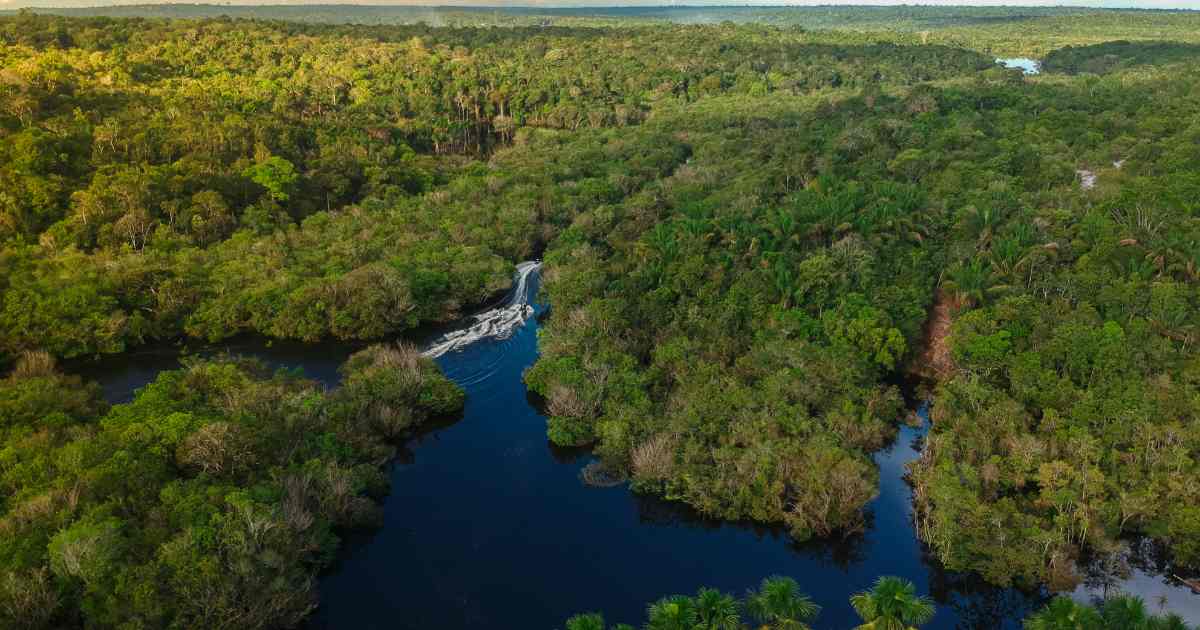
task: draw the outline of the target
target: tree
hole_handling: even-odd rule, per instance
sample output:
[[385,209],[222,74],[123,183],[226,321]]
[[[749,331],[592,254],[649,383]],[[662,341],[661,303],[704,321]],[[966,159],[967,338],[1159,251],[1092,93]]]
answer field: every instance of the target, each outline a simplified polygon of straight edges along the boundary
[[1090,630],[1101,627],[1101,618],[1094,608],[1080,604],[1065,596],[1055,597],[1046,607],[1025,621],[1026,630]]
[[200,244],[205,245],[218,241],[224,238],[233,226],[235,221],[232,212],[220,194],[214,191],[203,191],[193,195],[190,209],[190,230]]
[[675,595],[660,600],[649,606],[646,630],[694,630],[697,618],[697,611],[691,598],[683,595]]
[[808,623],[819,613],[820,607],[800,591],[798,583],[790,577],[775,576],[764,579],[758,590],[749,592],[746,598],[746,609],[750,616],[762,624],[762,628],[769,628],[773,630],[806,630],[810,627]]
[[82,520],[59,532],[49,543],[50,566],[55,574],[64,578],[77,578],[90,586],[95,586],[109,574],[122,559],[121,523],[116,518]]
[[912,582],[897,577],[885,576],[879,578],[870,590],[861,592],[851,597],[851,604],[864,623],[858,626],[858,630],[911,630],[930,621],[935,613],[934,603],[927,597],[917,595],[915,586]]
[[602,615],[598,613],[589,613],[585,614],[576,615],[567,620],[565,626],[566,630],[605,630],[606,626]]
[[715,589],[707,588],[701,588],[694,600],[697,616],[696,630],[736,630],[740,625],[739,605],[736,599]]
[[910,148],[903,151],[892,160],[888,165],[889,170],[903,177],[909,181],[918,181],[922,175],[930,169],[929,160],[920,149]]
[[965,263],[959,263],[947,270],[947,276],[942,284],[944,289],[952,293],[957,302],[970,305],[982,302],[986,295],[990,280],[990,273],[986,261],[978,258]]
[[1106,626],[1113,629],[1120,628],[1139,629],[1147,625],[1148,615],[1144,601],[1137,597],[1126,595],[1121,595],[1107,599],[1100,608],[1101,616]]
[[1142,599],[1136,596],[1122,595],[1108,599],[1099,605],[1099,610],[1094,606],[1077,602],[1067,596],[1058,596],[1024,622],[1026,630],[1190,630],[1190,626],[1177,615],[1150,615]]
[[299,177],[292,163],[287,160],[277,156],[271,156],[243,171],[244,176],[267,189],[269,195],[277,201],[283,202],[289,199]]

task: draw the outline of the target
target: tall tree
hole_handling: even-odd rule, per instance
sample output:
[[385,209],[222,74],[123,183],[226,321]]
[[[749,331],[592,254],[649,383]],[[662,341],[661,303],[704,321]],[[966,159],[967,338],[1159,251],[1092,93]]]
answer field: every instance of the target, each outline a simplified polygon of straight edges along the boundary
[[851,604],[864,623],[858,626],[858,630],[912,630],[930,621],[935,613],[934,603],[927,597],[917,595],[915,585],[908,580],[891,576],[879,577],[872,589],[853,595],[850,600]]
[[764,579],[758,590],[749,592],[746,598],[746,609],[750,616],[760,623],[762,628],[768,628],[774,630],[807,630],[811,627],[807,624],[820,612],[820,607],[807,596],[801,592],[798,584],[793,578],[781,576],[773,576]]

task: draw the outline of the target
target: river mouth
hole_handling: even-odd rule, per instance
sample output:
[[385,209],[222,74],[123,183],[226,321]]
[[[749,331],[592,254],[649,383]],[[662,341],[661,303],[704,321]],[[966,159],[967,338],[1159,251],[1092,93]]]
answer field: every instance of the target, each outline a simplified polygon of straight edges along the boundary
[[[526,289],[532,313],[506,336],[485,338],[436,357],[443,372],[467,391],[464,413],[428,424],[401,447],[391,467],[391,492],[383,504],[383,526],[373,531],[347,533],[336,563],[320,578],[320,606],[305,626],[312,628],[446,629],[487,628],[559,628],[571,614],[602,609],[611,622],[633,622],[643,617],[645,604],[669,593],[693,593],[703,585],[739,595],[768,575],[791,575],[823,608],[814,628],[842,629],[859,623],[847,599],[882,575],[905,576],[938,603],[938,614],[926,628],[1021,628],[1023,618],[1046,600],[1046,593],[993,587],[975,576],[943,571],[914,534],[912,490],[905,479],[907,464],[917,458],[928,427],[927,387],[919,381],[898,382],[917,422],[902,424],[893,443],[873,455],[880,474],[879,496],[868,505],[863,532],[797,543],[782,527],[710,520],[684,505],[630,492],[625,484],[601,489],[584,484],[580,473],[594,459],[586,448],[559,448],[548,443],[540,401],[526,389],[521,377],[537,357],[537,332],[548,307],[535,301],[539,278],[533,274]],[[226,344],[194,350],[197,355],[224,351],[255,356],[274,366],[297,369],[333,388],[339,381],[338,366],[363,344],[306,345],[239,338]],[[101,380],[106,394],[119,403],[161,370],[178,366],[178,347],[131,353],[88,367],[83,376]],[[431,330],[421,340],[430,345],[444,332]]]

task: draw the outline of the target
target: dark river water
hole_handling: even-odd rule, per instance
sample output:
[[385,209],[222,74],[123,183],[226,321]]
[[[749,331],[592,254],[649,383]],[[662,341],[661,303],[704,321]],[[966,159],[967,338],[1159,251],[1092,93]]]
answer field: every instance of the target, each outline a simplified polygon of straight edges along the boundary
[[[321,605],[308,624],[312,629],[556,629],[573,613],[602,610],[609,622],[641,623],[646,604],[668,593],[693,593],[703,585],[740,595],[769,575],[790,575],[824,608],[813,627],[842,630],[859,623],[847,599],[882,575],[905,576],[937,601],[937,616],[927,628],[1019,628],[1021,619],[1044,600],[1040,594],[990,587],[973,578],[940,570],[925,553],[913,530],[911,492],[903,477],[905,464],[915,458],[926,428],[904,427],[894,445],[876,454],[881,479],[880,496],[870,504],[867,531],[855,537],[796,544],[782,531],[766,527],[708,521],[680,505],[633,494],[624,486],[601,488],[584,485],[578,473],[591,459],[585,450],[563,450],[547,444],[544,419],[520,378],[537,357],[537,322],[535,317],[505,341],[485,340],[437,359],[446,374],[465,388],[468,400],[461,418],[434,428],[411,440],[394,463],[383,528],[347,538],[338,563],[320,581]],[[228,351],[254,355],[335,386],[338,366],[356,347],[344,345],[313,346],[247,341],[223,345]],[[159,371],[177,366],[176,351],[133,353],[76,371],[101,381],[110,400],[126,400]]]

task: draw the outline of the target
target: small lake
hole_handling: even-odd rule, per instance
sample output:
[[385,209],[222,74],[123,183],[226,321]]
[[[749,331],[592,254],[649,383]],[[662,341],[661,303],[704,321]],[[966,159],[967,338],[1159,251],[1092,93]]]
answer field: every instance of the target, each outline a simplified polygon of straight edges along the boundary
[[1041,62],[1037,60],[1028,58],[997,58],[995,62],[1007,68],[1019,68],[1027,75],[1033,75],[1040,74],[1041,70]]
[[[992,587],[971,576],[946,572],[930,559],[913,532],[911,490],[904,480],[905,464],[917,457],[926,428],[903,427],[895,444],[875,455],[881,478],[880,496],[869,505],[868,525],[861,535],[797,544],[778,528],[706,520],[682,505],[630,493],[626,486],[600,488],[583,485],[579,472],[592,459],[585,449],[559,449],[546,442],[544,417],[522,382],[522,373],[536,360],[538,320],[534,317],[507,339],[482,341],[436,359],[446,374],[467,389],[466,407],[461,417],[425,432],[405,445],[391,470],[392,490],[385,503],[382,528],[348,537],[337,563],[320,581],[321,606],[306,625],[311,629],[463,630],[468,628],[553,630],[574,613],[602,610],[609,622],[641,623],[646,604],[666,594],[694,592],[703,585],[740,595],[771,574],[792,575],[823,608],[814,628],[842,630],[858,625],[847,599],[882,575],[904,576],[937,601],[938,610],[929,630],[1020,628],[1022,619],[1045,600],[1042,594]],[[221,346],[281,366],[296,367],[332,387],[338,382],[337,367],[358,347],[346,345],[308,346],[252,340]],[[178,366],[174,352],[128,354],[76,372],[101,380],[110,399],[126,400],[160,370]],[[927,425],[927,406],[920,405],[917,412]],[[536,295],[536,275],[527,289]],[[1148,582],[1166,584],[1146,572]]]

